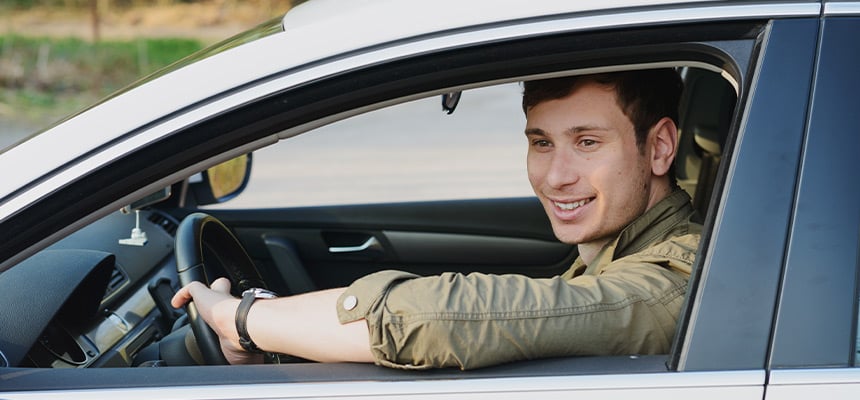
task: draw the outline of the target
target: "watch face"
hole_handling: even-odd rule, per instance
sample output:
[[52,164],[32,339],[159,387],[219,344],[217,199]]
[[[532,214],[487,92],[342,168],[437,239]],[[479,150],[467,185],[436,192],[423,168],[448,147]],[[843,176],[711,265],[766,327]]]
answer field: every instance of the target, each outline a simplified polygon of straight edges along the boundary
[[265,299],[278,297],[276,293],[272,291],[266,289],[260,288],[251,288],[242,293],[243,295],[249,292],[253,293],[255,298],[260,298]]

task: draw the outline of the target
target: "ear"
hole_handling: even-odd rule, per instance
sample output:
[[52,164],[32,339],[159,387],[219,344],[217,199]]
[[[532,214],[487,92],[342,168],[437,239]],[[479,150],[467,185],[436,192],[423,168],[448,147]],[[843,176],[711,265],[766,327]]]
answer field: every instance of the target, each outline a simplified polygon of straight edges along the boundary
[[652,173],[657,176],[665,176],[670,169],[676,155],[678,142],[678,134],[676,125],[670,118],[664,117],[653,126],[649,135],[652,139],[649,144],[651,147],[651,163]]

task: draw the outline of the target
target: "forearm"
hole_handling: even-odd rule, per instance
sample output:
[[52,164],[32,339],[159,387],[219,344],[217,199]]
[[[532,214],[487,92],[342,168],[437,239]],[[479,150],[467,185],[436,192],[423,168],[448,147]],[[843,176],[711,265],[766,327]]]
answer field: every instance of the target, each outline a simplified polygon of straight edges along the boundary
[[[251,339],[263,350],[288,354],[312,360],[334,362],[338,361],[373,362],[369,347],[367,325],[364,319],[357,319],[349,323],[341,324],[337,319],[336,305],[338,296],[345,289],[333,289],[296,296],[267,300],[259,299],[251,306],[246,322],[246,328]],[[240,346],[235,321],[240,300],[230,295],[230,282],[222,278],[213,282],[211,289],[198,282],[194,282],[180,289],[172,300],[172,305],[178,308],[194,300],[201,316],[220,338],[222,350],[230,363],[246,363],[253,360]]]
[[338,297],[345,289],[341,288],[270,300],[257,300],[251,308],[247,320],[247,331],[252,340],[263,350],[283,353],[312,360],[326,362],[374,362],[369,347],[367,324],[363,319],[341,325],[336,314],[336,304]]

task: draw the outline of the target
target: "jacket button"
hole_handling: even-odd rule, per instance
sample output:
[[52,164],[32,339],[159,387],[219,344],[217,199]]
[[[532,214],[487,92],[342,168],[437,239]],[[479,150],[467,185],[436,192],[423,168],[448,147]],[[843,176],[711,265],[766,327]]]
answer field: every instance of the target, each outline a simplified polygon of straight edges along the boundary
[[355,295],[350,295],[345,298],[343,302],[343,308],[348,311],[352,310],[357,306],[358,300]]

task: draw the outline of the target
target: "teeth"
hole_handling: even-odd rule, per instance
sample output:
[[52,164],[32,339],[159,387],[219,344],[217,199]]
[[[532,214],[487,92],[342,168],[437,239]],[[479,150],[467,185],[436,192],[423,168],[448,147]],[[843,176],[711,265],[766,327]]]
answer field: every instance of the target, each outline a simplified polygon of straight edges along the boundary
[[554,204],[558,207],[563,210],[572,210],[580,207],[586,204],[591,200],[588,199],[584,199],[579,201],[570,203],[566,203],[554,202]]

